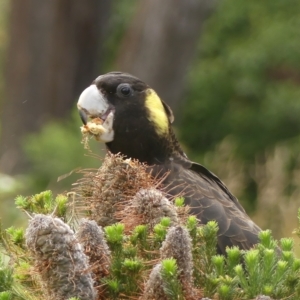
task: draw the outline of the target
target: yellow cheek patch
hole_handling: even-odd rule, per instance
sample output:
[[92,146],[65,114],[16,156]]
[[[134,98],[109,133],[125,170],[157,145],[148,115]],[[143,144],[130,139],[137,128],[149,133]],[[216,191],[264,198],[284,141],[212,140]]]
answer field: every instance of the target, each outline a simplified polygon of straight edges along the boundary
[[168,129],[169,125],[168,118],[162,103],[159,97],[153,89],[147,89],[146,92],[146,96],[145,105],[147,108],[149,112],[149,118],[148,116],[149,121],[153,122],[154,125],[158,135],[163,135],[168,133]]

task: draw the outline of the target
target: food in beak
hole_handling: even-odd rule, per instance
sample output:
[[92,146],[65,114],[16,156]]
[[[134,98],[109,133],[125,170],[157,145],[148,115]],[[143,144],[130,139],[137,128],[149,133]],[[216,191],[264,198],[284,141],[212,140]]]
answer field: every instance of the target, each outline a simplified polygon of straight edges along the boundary
[[88,148],[89,150],[88,143],[89,137],[91,136],[95,137],[95,139],[99,141],[100,139],[100,137],[106,130],[102,125],[104,121],[102,119],[98,118],[94,118],[92,119],[84,125],[80,127],[82,135],[82,142],[87,150]]

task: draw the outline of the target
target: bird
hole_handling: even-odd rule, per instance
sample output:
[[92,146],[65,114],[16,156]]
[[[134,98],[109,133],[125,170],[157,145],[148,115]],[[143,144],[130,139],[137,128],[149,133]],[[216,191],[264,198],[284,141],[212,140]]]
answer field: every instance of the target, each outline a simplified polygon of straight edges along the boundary
[[217,176],[202,165],[190,160],[183,150],[173,131],[172,125],[174,118],[172,110],[158,95],[151,87],[137,77],[124,72],[109,72],[96,78],[81,94],[77,103],[80,117],[85,126],[89,121],[97,118],[101,120],[104,131],[98,134],[98,138],[105,143],[108,150],[114,154],[120,153],[126,157],[137,160],[148,165],[151,175],[162,178],[162,185],[168,187],[168,194],[172,196],[183,195],[185,200],[185,204],[189,206],[189,213],[197,217],[199,224],[205,224],[213,220],[218,223],[217,246],[217,253],[226,255],[226,248],[236,246],[243,250],[252,249],[259,241],[260,227],[253,222],[237,199]]

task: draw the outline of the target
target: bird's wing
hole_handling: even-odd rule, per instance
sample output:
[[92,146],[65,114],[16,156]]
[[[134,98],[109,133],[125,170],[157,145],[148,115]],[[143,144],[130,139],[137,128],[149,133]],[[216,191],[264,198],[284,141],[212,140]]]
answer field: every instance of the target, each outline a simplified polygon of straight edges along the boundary
[[258,242],[258,234],[260,229],[249,217],[241,206],[238,201],[229,191],[219,178],[202,166],[197,164],[192,163],[190,168],[174,162],[168,166],[169,173],[164,182],[167,193],[172,196],[180,194],[184,196],[186,204],[190,206],[190,212],[196,216],[201,224],[205,224],[209,221],[216,220],[219,226],[218,239],[218,252],[224,254],[227,246],[237,246],[242,249],[249,249]]
[[237,199],[229,190],[226,186],[216,175],[200,164],[193,162],[191,162],[189,169],[200,175],[203,179],[207,179],[208,182],[215,182],[224,193],[234,202],[238,209],[239,209],[243,212],[245,212],[244,208],[242,206]]

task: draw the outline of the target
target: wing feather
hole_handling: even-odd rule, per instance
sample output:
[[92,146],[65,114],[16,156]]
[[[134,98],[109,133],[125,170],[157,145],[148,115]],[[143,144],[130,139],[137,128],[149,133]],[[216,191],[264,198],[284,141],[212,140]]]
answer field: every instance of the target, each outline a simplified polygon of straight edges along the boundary
[[155,166],[152,171],[156,174],[159,168],[161,173],[170,172],[164,181],[164,185],[167,187],[167,191],[172,197],[180,194],[185,197],[185,203],[190,206],[190,212],[198,217],[199,223],[204,224],[212,220],[216,220],[219,226],[218,239],[218,253],[226,254],[226,247],[237,246],[242,249],[248,249],[253,247],[258,241],[258,234],[261,230],[250,218],[238,201],[229,191],[223,182],[215,175],[202,166],[191,162],[189,166],[187,164],[187,159],[183,165],[174,161],[167,165],[161,166]]

